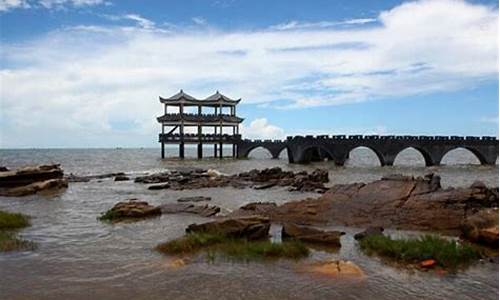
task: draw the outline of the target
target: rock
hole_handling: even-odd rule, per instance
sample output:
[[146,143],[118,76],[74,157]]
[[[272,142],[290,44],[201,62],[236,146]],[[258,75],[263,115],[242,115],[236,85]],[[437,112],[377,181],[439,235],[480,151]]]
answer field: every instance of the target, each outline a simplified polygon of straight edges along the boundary
[[378,235],[382,235],[384,230],[384,228],[379,226],[368,227],[365,231],[357,233],[354,235],[354,239],[359,240],[369,236]]
[[169,188],[173,190],[194,189],[230,186],[236,188],[242,188],[252,186],[256,189],[265,189],[276,185],[283,186],[292,186],[293,190],[298,191],[311,191],[323,192],[328,189],[322,183],[328,180],[328,172],[324,170],[316,170],[312,173],[302,172],[294,173],[290,171],[284,171],[277,167],[260,170],[252,170],[248,172],[244,172],[234,175],[225,175],[215,170],[210,170],[206,171],[199,169],[193,170],[189,169],[178,171],[172,171],[159,173],[136,177],[135,182],[148,184],[155,183],[170,183]]
[[7,167],[3,166],[0,166],[0,172],[5,172],[10,171]]
[[33,183],[38,182],[46,181],[52,179],[62,179],[64,175],[63,171],[57,163],[53,165],[44,165],[23,167],[15,170],[10,171],[6,171],[0,172],[0,188],[10,188],[14,187],[25,186]]
[[229,237],[240,238],[245,238],[251,240],[266,238],[269,236],[270,222],[268,218],[258,217],[244,217],[238,218],[223,219],[201,224],[190,224],[186,230],[187,233],[193,232],[197,233],[201,232],[222,234]]
[[[441,189],[436,176],[424,178],[418,178],[399,176],[391,176],[367,184],[359,183],[334,186],[318,199],[309,199],[294,203],[287,203],[278,208],[274,214],[280,219],[291,217],[295,222],[312,223],[334,222],[349,226],[370,226],[393,227],[422,230],[433,230],[458,231],[468,211],[482,207],[490,207],[496,205],[498,199],[490,189],[450,188],[445,190]],[[312,216],[305,211],[311,208],[316,208],[317,215]]]
[[426,268],[431,268],[435,266],[437,262],[433,259],[429,259],[421,261],[419,265],[421,266],[419,267]]
[[217,177],[222,176],[222,173],[214,169],[210,169],[206,171],[206,175],[210,177]]
[[273,187],[277,185],[277,182],[272,181],[267,183],[254,186],[252,187],[257,190],[267,189]]
[[179,213],[188,213],[195,214],[199,215],[203,217],[211,217],[215,215],[220,212],[220,208],[216,206],[202,205],[196,205],[188,203],[170,203],[164,204],[159,206],[163,214],[164,213],[172,214]]
[[148,184],[157,183],[167,182],[170,181],[171,173],[169,172],[160,172],[162,173],[158,173],[144,176],[139,176],[134,179],[134,182],[139,183],[144,183]]
[[30,184],[22,186],[14,187],[6,189],[0,189],[0,196],[7,196],[16,197],[25,196],[42,192],[46,193],[55,192],[68,187],[68,182],[64,179],[50,179],[44,181],[34,182]]
[[15,197],[28,195],[46,191],[48,192],[55,191],[68,187],[68,183],[67,180],[63,179],[64,174],[63,171],[57,163],[53,165],[43,165],[27,167],[23,167],[12,171],[6,171],[0,172],[0,196],[11,196]]
[[307,272],[311,272],[331,277],[335,277],[356,278],[361,279],[365,277],[365,274],[359,266],[350,261],[340,260],[334,260],[328,261],[314,263],[302,269]]
[[282,239],[292,238],[311,243],[325,244],[333,246],[340,247],[340,236],[344,235],[344,232],[334,231],[324,231],[309,227],[301,226],[294,224],[288,223],[283,225],[282,232]]
[[199,196],[194,196],[192,197],[184,197],[177,199],[177,202],[198,202],[207,201],[211,201],[211,197]]
[[329,175],[328,170],[324,169],[315,169],[309,177],[310,180],[312,181],[324,183],[328,183],[329,181]]
[[245,205],[239,208],[239,209],[232,212],[227,216],[232,217],[238,217],[258,215],[265,216],[270,216],[272,213],[277,207],[278,206],[274,203],[270,202],[254,202]]
[[377,227],[422,230],[443,231],[447,233],[460,233],[465,217],[483,209],[498,207],[498,190],[484,187],[466,188],[440,188],[439,176],[429,175],[422,177],[414,177],[398,175],[393,175],[367,184],[363,183],[343,184],[335,185],[320,197],[288,202],[276,207],[251,212],[241,208],[228,216],[236,216],[252,214],[268,217],[274,222],[302,224],[335,224],[347,226],[364,227],[373,226]]
[[481,181],[474,181],[472,185],[469,187],[473,188],[484,189],[486,188],[486,185]]
[[176,259],[169,261],[168,266],[169,268],[174,269],[178,269],[185,266],[186,265],[186,261],[183,259],[179,258],[177,259]]
[[114,180],[115,181],[126,181],[130,180],[130,178],[124,175],[119,175],[115,177]]
[[161,214],[161,208],[153,206],[144,201],[138,201],[135,199],[131,199],[123,202],[119,202],[113,206],[113,207],[100,217],[101,220],[117,221],[121,221],[127,219],[138,219],[157,216]]
[[170,184],[168,183],[163,183],[165,184],[160,184],[152,185],[147,188],[150,190],[157,190],[166,189],[170,188]]
[[470,241],[487,245],[493,247],[498,247],[498,239],[499,235],[498,230],[499,222],[499,215],[498,208],[487,208],[479,211],[466,218],[462,226],[462,236]]
[[125,176],[125,173],[121,172],[116,172],[118,173],[110,173],[94,175],[90,175],[80,176],[72,174],[69,175],[65,178],[70,182],[87,182],[91,180],[108,178]]

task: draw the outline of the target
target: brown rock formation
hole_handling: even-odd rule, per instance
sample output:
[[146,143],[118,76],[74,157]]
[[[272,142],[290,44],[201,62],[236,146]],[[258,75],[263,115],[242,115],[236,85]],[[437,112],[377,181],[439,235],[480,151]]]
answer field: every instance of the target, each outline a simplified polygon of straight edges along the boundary
[[123,202],[116,203],[113,207],[100,217],[101,220],[117,221],[121,221],[129,219],[140,219],[144,218],[157,216],[161,214],[161,208],[153,206],[144,201],[136,201],[136,199],[131,199]]
[[[423,230],[459,231],[466,217],[483,208],[498,206],[498,191],[478,184],[468,188],[455,188],[441,189],[438,177],[431,174],[424,177],[390,176],[367,184],[359,183],[335,185],[319,198],[288,202],[280,206],[273,208],[269,206],[259,211],[260,215],[266,216],[277,222],[291,222],[299,224],[315,224],[328,223],[341,224],[349,226],[375,226]],[[246,209],[240,209],[230,215],[240,215],[248,213]],[[254,204],[253,210],[257,211],[258,204]]]
[[185,213],[196,214],[205,217],[211,217],[215,215],[220,212],[220,208],[216,206],[202,205],[196,205],[188,203],[170,203],[164,204],[159,206],[163,214],[164,213],[170,214],[181,213]]
[[43,191],[52,191],[68,187],[67,182],[63,177],[63,171],[60,167],[60,165],[41,165],[39,166],[24,167],[16,170],[0,172],[0,196],[23,196],[37,193]]
[[266,238],[268,237],[270,226],[270,221],[268,218],[258,217],[243,217],[241,218],[235,218],[223,219],[211,222],[200,224],[192,224],[187,227],[186,232],[188,233],[193,232],[197,233],[201,232],[222,234],[226,236],[237,238],[244,238],[251,240]]
[[341,247],[340,238],[345,232],[333,231],[324,231],[317,229],[309,227],[301,226],[295,224],[289,223],[283,224],[282,233],[282,239],[292,238],[300,240],[304,242],[322,244],[339,247]]

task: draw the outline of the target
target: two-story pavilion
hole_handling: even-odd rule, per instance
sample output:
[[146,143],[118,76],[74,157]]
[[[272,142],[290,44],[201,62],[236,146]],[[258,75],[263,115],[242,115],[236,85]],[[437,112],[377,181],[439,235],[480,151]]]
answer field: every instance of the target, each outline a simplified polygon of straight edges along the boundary
[[[157,118],[162,127],[162,131],[158,138],[161,145],[161,157],[165,158],[165,144],[179,144],[179,157],[184,159],[184,148],[185,144],[198,144],[197,155],[199,159],[203,157],[203,144],[214,144],[214,157],[223,157],[223,145],[228,144],[232,145],[232,157],[236,157],[237,150],[236,142],[242,137],[239,133],[239,124],[244,120],[236,116],[236,106],[242,99],[234,100],[218,92],[204,99],[197,99],[187,94],[180,90],[180,92],[168,98],[159,97],[161,103],[164,104],[164,115]],[[170,127],[168,132],[166,132],[166,127]],[[212,112],[206,113],[207,108]]]

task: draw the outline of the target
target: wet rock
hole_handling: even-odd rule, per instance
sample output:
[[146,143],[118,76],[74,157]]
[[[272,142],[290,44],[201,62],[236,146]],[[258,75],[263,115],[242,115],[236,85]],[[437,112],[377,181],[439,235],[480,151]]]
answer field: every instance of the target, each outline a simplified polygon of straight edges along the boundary
[[462,236],[470,241],[487,245],[493,247],[498,247],[498,242],[499,234],[498,230],[499,222],[498,208],[487,208],[479,211],[472,215],[467,217],[464,221],[462,228]]
[[277,182],[272,181],[267,183],[254,186],[252,187],[257,190],[267,189],[273,187],[277,185]]
[[62,189],[68,188],[68,182],[64,179],[50,179],[44,181],[34,182],[27,185],[14,187],[6,189],[0,189],[0,196],[6,196],[17,197],[30,195],[38,193],[45,193],[47,194],[52,193],[56,193]]
[[331,261],[317,262],[302,268],[303,271],[310,272],[326,276],[333,277],[337,277],[354,278],[361,279],[365,277],[365,274],[362,269],[351,261],[339,260],[333,260]]
[[67,180],[63,179],[64,174],[59,165],[55,164],[56,165],[44,165],[20,168],[15,170],[0,172],[0,196],[14,196],[12,197],[24,196],[41,192],[55,192],[68,187]]
[[360,240],[366,237],[376,235],[382,235],[384,230],[384,228],[379,226],[373,226],[368,228],[362,232],[357,233],[354,235],[354,239],[359,240]]
[[243,188],[252,186],[256,189],[265,189],[276,185],[283,186],[292,186],[293,190],[300,191],[315,191],[322,192],[326,190],[323,182],[328,179],[328,171],[317,170],[310,174],[303,172],[294,173],[289,171],[283,171],[280,167],[259,170],[253,170],[235,175],[225,175],[215,170],[211,170],[205,171],[200,169],[163,172],[135,178],[135,182],[151,184],[152,183],[169,183],[169,189],[176,190],[222,187],[230,186],[236,188]]
[[0,173],[0,188],[7,188],[23,186],[37,182],[46,181],[52,179],[59,179],[63,178],[64,172],[57,163],[53,165],[49,165],[29,166],[10,171],[5,171]]
[[86,175],[82,176],[71,174],[65,177],[70,182],[88,182],[92,180],[110,178],[116,177],[125,176],[125,173],[121,172],[116,172],[118,173],[110,173],[94,175]]
[[177,199],[177,202],[198,202],[207,201],[211,201],[211,197],[199,196],[194,196],[192,197],[184,197]]
[[130,178],[124,175],[119,175],[115,177],[114,180],[115,181],[126,181],[130,180]]
[[269,217],[271,214],[277,207],[276,203],[270,202],[253,202],[247,204],[232,212],[227,216],[230,217],[237,217],[252,216],[256,215],[265,216]]
[[181,213],[186,213],[195,214],[199,215],[203,217],[211,217],[215,215],[220,212],[220,208],[216,206],[202,205],[196,205],[188,203],[170,203],[164,204],[159,206],[163,214],[164,213],[172,214]]
[[267,238],[269,234],[270,222],[268,218],[258,217],[244,217],[238,218],[223,219],[201,224],[190,224],[186,230],[187,234],[191,232],[198,233],[202,232],[207,233],[213,233],[222,234],[229,237],[240,238],[245,238],[249,240],[253,240]]
[[166,189],[170,188],[170,184],[169,183],[165,183],[163,184],[159,184],[148,186],[148,189],[151,190],[157,190]]
[[334,231],[324,231],[309,227],[296,225],[297,224],[287,223],[283,225],[282,232],[282,238],[292,238],[300,240],[304,242],[312,243],[325,244],[333,246],[340,247],[340,236],[344,235],[344,232]]
[[170,177],[171,173],[169,172],[161,172],[163,173],[159,173],[143,176],[139,176],[134,179],[134,182],[138,183],[142,183],[149,184],[166,182],[170,181]]
[[[288,202],[268,211],[260,211],[259,215],[268,217],[277,222],[287,222],[299,224],[321,224],[330,223],[357,227],[378,226],[386,228],[395,228],[421,230],[437,230],[452,233],[459,233],[466,216],[484,208],[498,207],[498,190],[484,187],[468,188],[453,188],[441,189],[438,176],[414,177],[398,175],[396,176],[387,176],[382,179],[369,183],[340,184],[332,187],[320,197]],[[229,216],[245,214],[244,210],[238,209]]]
[[153,206],[144,201],[137,201],[137,199],[131,199],[123,202],[119,202],[116,204],[109,210],[100,217],[100,220],[117,221],[122,221],[128,219],[139,219],[157,216],[161,214],[161,208]]

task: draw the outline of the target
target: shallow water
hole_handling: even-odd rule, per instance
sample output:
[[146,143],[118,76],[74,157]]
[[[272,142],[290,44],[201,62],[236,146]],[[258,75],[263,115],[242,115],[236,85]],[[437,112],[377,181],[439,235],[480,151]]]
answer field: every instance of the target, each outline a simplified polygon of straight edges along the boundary
[[[348,233],[342,239],[342,248],[337,252],[314,251],[306,261],[297,263],[285,261],[251,263],[217,260],[211,263],[202,256],[195,259],[178,270],[168,266],[173,258],[161,255],[152,249],[158,243],[181,236],[187,225],[208,219],[189,215],[169,215],[134,223],[112,225],[99,222],[96,217],[117,202],[131,197],[143,199],[153,204],[173,202],[180,197],[201,195],[213,197],[211,203],[222,207],[225,213],[249,202],[260,201],[284,202],[316,195],[307,193],[288,192],[285,187],[259,191],[248,189],[219,188],[188,191],[147,191],[146,186],[128,181],[118,183],[106,178],[100,182],[72,183],[64,193],[54,197],[32,196],[20,198],[0,198],[0,209],[22,212],[32,216],[32,226],[21,231],[22,237],[38,242],[37,251],[5,253],[0,254],[0,299],[116,299],[126,297],[136,299],[281,299],[289,298],[304,299],[498,299],[498,263],[483,262],[457,274],[439,275],[432,272],[414,272],[387,265],[373,257],[368,257],[359,251],[351,235],[360,229],[354,228],[339,228]],[[399,173],[418,175],[434,172],[440,175],[444,186],[466,186],[479,179],[491,186],[498,186],[498,166],[462,165],[456,163],[473,162],[475,158],[465,151],[456,151],[444,158],[449,165],[429,168],[423,167],[423,159],[415,153],[402,153],[393,167],[379,167],[373,153],[363,149],[353,151],[346,167],[337,167],[330,163],[319,163],[308,165],[289,165],[286,160],[266,160],[266,153],[255,151],[249,160],[159,160],[158,149],[84,149],[78,150],[0,150],[0,164],[12,167],[28,164],[55,162],[61,163],[66,173],[74,173],[80,175],[123,171],[132,174],[187,167],[213,168],[226,173],[236,173],[252,169],[276,166],[297,171],[325,167],[329,169],[331,184],[375,180],[386,174]],[[363,280],[335,279],[320,277],[298,271],[300,263],[331,258],[349,259],[360,266],[368,276]]]

